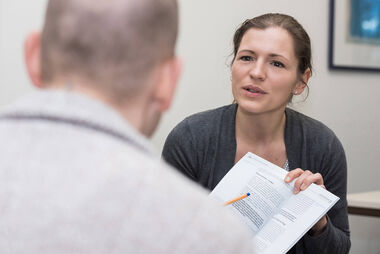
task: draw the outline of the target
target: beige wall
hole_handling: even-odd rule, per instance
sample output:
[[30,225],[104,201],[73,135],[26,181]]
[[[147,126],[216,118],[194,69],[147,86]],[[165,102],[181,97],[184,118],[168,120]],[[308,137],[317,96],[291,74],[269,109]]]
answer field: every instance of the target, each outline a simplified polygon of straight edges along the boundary
[[[185,68],[172,109],[164,118],[153,140],[156,147],[160,151],[166,136],[171,129],[187,115],[204,110],[217,107],[232,102],[228,62],[232,47],[231,41],[234,29],[245,19],[268,12],[283,12],[294,16],[308,31],[313,43],[314,65],[315,71],[310,83],[310,95],[306,102],[300,102],[295,105],[296,109],[323,122],[333,129],[342,142],[347,154],[349,179],[348,191],[353,192],[379,189],[380,168],[379,164],[380,152],[380,98],[380,73],[343,72],[329,71],[327,67],[329,0],[323,0],[180,0],[181,8],[181,28],[177,53],[185,59]],[[22,61],[22,41],[27,31],[39,27],[41,23],[45,0],[24,1],[20,0],[0,0],[0,105],[5,104],[32,90],[29,84]],[[350,216],[353,246],[351,253],[380,253],[380,219],[356,216]]]

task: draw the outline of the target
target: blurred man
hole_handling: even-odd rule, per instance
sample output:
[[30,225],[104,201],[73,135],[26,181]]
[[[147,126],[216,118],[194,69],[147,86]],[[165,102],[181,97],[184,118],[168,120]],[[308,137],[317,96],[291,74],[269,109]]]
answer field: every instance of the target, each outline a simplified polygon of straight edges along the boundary
[[175,43],[177,35],[177,2],[172,0],[49,0],[43,32],[28,35],[25,44],[25,56],[27,69],[33,84],[41,90],[24,98],[3,110],[0,116],[0,182],[0,253],[250,253],[250,244],[245,231],[231,216],[212,204],[206,194],[164,165],[152,150],[145,137],[149,137],[155,129],[162,113],[169,108],[182,65],[174,54]]

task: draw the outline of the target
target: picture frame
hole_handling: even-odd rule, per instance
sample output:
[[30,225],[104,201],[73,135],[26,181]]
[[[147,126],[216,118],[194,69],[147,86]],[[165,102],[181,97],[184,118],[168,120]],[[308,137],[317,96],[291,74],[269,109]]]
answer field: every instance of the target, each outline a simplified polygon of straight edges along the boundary
[[380,0],[330,0],[329,43],[329,68],[333,70],[354,70],[363,71],[380,72]]

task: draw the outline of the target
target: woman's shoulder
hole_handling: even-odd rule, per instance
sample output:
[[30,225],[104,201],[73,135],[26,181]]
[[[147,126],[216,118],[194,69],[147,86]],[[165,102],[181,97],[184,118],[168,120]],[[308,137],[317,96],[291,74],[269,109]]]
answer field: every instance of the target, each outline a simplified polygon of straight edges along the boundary
[[287,129],[292,132],[300,134],[309,139],[318,139],[319,141],[326,140],[333,140],[337,139],[335,133],[326,125],[320,121],[308,116],[293,109],[288,108],[286,109],[287,123]]
[[213,121],[221,120],[223,118],[228,117],[232,119],[234,118],[236,111],[236,104],[229,104],[231,105],[227,105],[212,109],[196,113],[189,116],[184,119],[185,122],[186,120],[189,124],[193,125],[197,125],[201,123],[209,123]]
[[220,132],[227,129],[230,129],[233,124],[237,106],[235,104],[231,104],[213,109],[196,113],[187,117],[176,125],[171,131],[168,136],[166,142],[181,142],[184,140],[190,140],[195,143],[213,139],[217,136],[219,136]]
[[190,129],[193,131],[199,130],[206,131],[211,131],[215,127],[219,126],[221,121],[226,122],[230,121],[234,121],[236,110],[236,104],[231,104],[220,107],[200,112],[191,115],[187,117],[178,124],[174,129],[176,131],[184,129]]
[[172,156],[171,153],[191,155],[195,151],[199,151],[210,145],[212,146],[216,144],[216,140],[233,126],[234,119],[236,112],[236,105],[232,104],[190,115],[175,126],[171,131],[166,139],[163,151],[163,155],[167,161],[170,156]]

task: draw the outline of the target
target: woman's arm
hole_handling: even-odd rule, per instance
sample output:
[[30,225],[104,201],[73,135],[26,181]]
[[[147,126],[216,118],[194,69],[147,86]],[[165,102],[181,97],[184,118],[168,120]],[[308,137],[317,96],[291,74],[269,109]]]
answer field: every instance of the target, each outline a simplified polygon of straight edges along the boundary
[[186,119],[180,123],[171,131],[166,140],[163,149],[162,153],[162,157],[166,162],[185,175],[191,179],[195,181],[197,180],[197,165],[196,152],[194,143],[195,139],[193,137]]
[[347,167],[345,154],[342,145],[335,136],[325,152],[324,156],[323,169],[318,173],[313,173],[300,169],[296,169],[288,173],[289,178],[286,182],[292,181],[294,178],[299,177],[295,184],[295,193],[303,190],[313,183],[323,186],[328,190],[339,197],[341,199],[332,208],[302,239],[304,246],[303,253],[348,253],[351,245],[348,221],[346,193],[347,193]]

